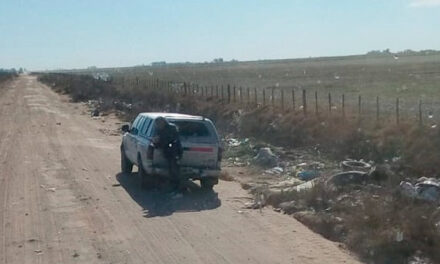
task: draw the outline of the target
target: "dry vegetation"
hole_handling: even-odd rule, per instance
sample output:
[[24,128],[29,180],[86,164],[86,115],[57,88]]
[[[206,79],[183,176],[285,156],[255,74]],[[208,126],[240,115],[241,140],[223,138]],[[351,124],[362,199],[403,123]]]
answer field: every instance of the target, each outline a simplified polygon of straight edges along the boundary
[[94,100],[101,100],[101,111],[118,110],[121,115],[128,120],[141,111],[177,111],[193,114],[201,114],[212,119],[223,132],[231,132],[244,137],[253,137],[273,144],[288,147],[311,146],[331,155],[336,159],[347,157],[374,161],[379,165],[398,156],[398,161],[393,163],[392,174],[377,175],[376,180],[363,185],[357,185],[336,189],[326,188],[325,183],[320,183],[310,191],[297,193],[286,193],[272,198],[269,202],[276,207],[281,207],[284,202],[295,203],[283,211],[292,214],[311,228],[330,239],[345,242],[348,247],[367,260],[372,260],[376,263],[408,263],[408,258],[419,254],[430,257],[433,261],[440,262],[440,255],[437,250],[440,245],[439,227],[440,217],[436,205],[401,197],[396,190],[399,182],[405,179],[414,179],[423,176],[438,177],[440,173],[438,162],[440,158],[440,131],[438,127],[424,126],[403,122],[399,125],[391,124],[365,122],[333,116],[305,116],[300,112],[283,112],[268,106],[248,109],[238,104],[226,105],[218,99],[210,97],[202,99],[189,96],[185,97],[168,91],[134,86],[128,87],[97,80],[89,76],[61,74],[46,74],[40,76],[40,80],[50,85],[57,91],[70,94],[75,101]]
[[16,74],[3,72],[0,72],[0,85],[4,83],[9,80],[10,80],[16,76]]

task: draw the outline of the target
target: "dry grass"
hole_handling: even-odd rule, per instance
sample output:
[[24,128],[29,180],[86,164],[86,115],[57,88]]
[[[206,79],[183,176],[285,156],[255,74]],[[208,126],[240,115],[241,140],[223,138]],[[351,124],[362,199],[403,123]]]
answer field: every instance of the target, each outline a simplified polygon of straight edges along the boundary
[[4,73],[0,72],[0,85],[3,84],[12,79],[15,77],[16,77],[16,75],[11,73]]

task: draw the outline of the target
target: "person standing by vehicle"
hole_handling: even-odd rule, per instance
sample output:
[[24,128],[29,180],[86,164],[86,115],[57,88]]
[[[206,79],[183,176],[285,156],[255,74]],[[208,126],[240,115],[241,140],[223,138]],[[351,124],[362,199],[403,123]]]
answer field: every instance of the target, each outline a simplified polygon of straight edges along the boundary
[[180,141],[177,127],[173,124],[171,124],[163,117],[158,117],[155,121],[156,135],[153,139],[156,148],[163,150],[163,155],[167,162],[170,175],[172,178],[173,183],[173,187],[178,190],[180,186],[180,170],[178,160],[181,159],[183,152],[182,146]]

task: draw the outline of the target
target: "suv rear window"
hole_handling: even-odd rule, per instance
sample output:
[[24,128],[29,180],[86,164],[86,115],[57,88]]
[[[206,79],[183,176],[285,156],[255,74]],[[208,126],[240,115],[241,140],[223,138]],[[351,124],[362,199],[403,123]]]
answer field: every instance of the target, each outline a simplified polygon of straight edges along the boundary
[[177,120],[175,121],[169,121],[171,122],[177,126],[179,131],[179,135],[182,137],[210,137],[211,135],[210,131],[204,123],[195,121],[181,121]]

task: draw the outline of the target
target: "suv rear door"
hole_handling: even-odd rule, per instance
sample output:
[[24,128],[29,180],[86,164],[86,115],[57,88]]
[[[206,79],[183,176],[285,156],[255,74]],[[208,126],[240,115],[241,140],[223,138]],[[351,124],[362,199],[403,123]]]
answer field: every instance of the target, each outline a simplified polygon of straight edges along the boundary
[[[183,149],[183,155],[179,165],[184,166],[200,168],[218,168],[218,161],[219,141],[217,133],[212,123],[208,120],[178,119],[168,119],[169,122],[174,124],[178,127],[179,135]],[[155,164],[165,165],[165,161],[161,154],[159,158],[155,156]]]

